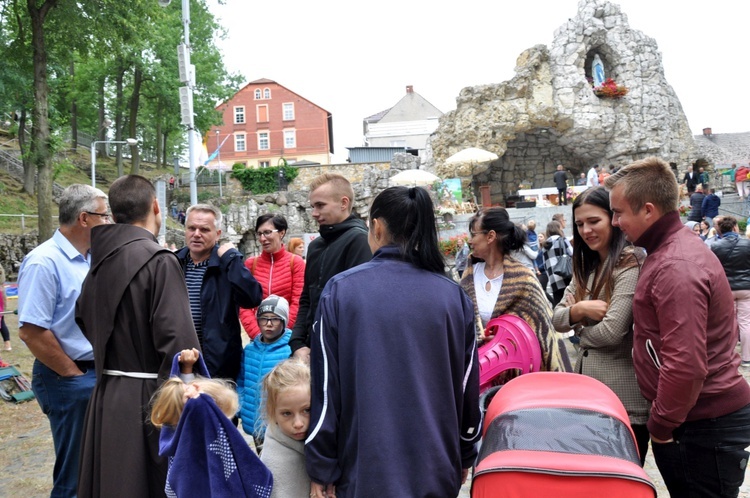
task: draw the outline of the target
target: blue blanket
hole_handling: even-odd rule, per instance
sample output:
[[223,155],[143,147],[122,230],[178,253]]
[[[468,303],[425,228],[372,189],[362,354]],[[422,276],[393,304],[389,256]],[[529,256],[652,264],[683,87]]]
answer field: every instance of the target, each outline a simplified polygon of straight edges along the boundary
[[[238,430],[219,408],[209,395],[201,395],[187,401],[176,428],[165,426],[161,429],[159,454],[169,458],[169,468],[165,490],[168,497],[200,496],[205,497],[247,497],[270,498],[273,481],[271,473],[248,445]],[[196,363],[198,373],[207,374],[202,358]],[[180,372],[176,358],[172,368]]]

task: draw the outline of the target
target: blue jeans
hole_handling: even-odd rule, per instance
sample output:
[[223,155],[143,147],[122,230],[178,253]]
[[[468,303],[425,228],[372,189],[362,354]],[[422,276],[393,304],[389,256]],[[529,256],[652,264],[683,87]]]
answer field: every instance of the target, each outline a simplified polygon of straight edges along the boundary
[[96,374],[93,368],[85,372],[83,376],[69,377],[62,377],[36,359],[33,368],[32,389],[43,412],[49,419],[55,450],[56,459],[53,471],[53,488],[50,498],[75,497],[77,493],[78,472],[81,438],[88,402],[95,384]]
[[737,497],[744,479],[749,453],[745,450],[750,444],[750,404],[738,410],[721,417],[682,423],[673,433],[674,442],[662,444],[652,442],[652,451],[657,465],[671,496],[675,498],[692,497],[700,498],[719,497]]

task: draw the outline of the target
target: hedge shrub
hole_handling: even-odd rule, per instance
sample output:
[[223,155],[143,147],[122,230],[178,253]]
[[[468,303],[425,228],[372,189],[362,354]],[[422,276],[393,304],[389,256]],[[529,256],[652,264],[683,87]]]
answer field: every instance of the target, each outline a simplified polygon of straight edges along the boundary
[[241,168],[236,168],[233,166],[232,174],[242,185],[245,190],[257,195],[275,192],[279,190],[278,176],[279,170],[283,170],[285,178],[287,184],[292,182],[297,176],[299,172],[297,168],[289,166],[271,167],[255,169]]

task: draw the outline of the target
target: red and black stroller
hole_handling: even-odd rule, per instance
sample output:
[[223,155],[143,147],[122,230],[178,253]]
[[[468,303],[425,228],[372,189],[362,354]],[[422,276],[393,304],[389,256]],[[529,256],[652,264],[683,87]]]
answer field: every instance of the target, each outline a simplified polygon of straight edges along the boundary
[[641,467],[634,436],[625,410],[619,399],[607,386],[593,378],[578,374],[555,372],[537,372],[515,378],[503,386],[490,402],[485,416],[482,445],[475,470],[471,493],[472,498],[497,497],[520,498],[551,496],[558,498],[589,496],[605,496],[609,498],[655,498],[657,494],[653,483]]

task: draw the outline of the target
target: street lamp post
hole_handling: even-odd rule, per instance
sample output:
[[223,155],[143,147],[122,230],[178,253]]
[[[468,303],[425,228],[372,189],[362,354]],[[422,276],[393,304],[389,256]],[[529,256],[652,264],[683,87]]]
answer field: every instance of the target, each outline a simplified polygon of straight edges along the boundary
[[219,179],[219,192],[220,198],[223,197],[222,192],[222,177],[221,175],[222,171],[221,167],[222,165],[220,157],[220,150],[221,144],[220,146],[219,140],[220,130],[216,130],[217,144],[217,155]]
[[91,144],[91,171],[92,187],[96,187],[96,180],[95,176],[96,168],[96,144],[126,144],[132,146],[138,143],[137,139],[129,138],[124,141],[112,141],[108,140],[100,141],[93,141]]
[[[191,50],[189,29],[190,19],[190,7],[189,0],[182,0],[181,4],[182,8],[182,21],[184,28],[184,47],[178,47],[178,65],[181,65],[180,70],[180,76],[181,82],[185,83],[185,86],[180,88],[180,94],[182,118],[182,124],[187,125],[188,129],[188,147],[190,186],[190,201],[192,205],[197,204],[197,185],[195,165],[194,138],[194,133],[195,129],[193,111],[193,96],[194,72],[190,63],[190,50]],[[171,0],[158,0],[158,4],[162,7],[167,7],[171,2]]]

